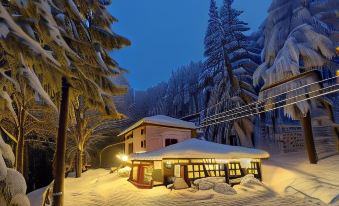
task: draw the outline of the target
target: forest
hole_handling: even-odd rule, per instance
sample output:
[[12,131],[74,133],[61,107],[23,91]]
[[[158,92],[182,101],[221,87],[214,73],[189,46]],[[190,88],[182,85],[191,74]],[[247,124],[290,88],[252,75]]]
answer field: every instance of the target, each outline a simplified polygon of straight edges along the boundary
[[[280,124],[300,125],[306,117],[312,117],[316,126],[330,125],[338,143],[339,133],[339,94],[334,93],[307,101],[299,101],[301,97],[285,94],[285,102],[298,101],[297,103],[256,115],[250,115],[225,121],[223,112],[264,101],[269,97],[303,85],[312,84],[312,88],[304,88],[305,93],[325,87],[319,82],[337,75],[339,60],[339,29],[338,16],[339,2],[335,0],[272,0],[266,19],[256,31],[250,34],[248,24],[240,19],[243,11],[235,9],[232,0],[223,0],[219,7],[215,0],[211,0],[208,12],[209,18],[204,39],[204,58],[173,69],[171,76],[165,81],[143,91],[133,90],[125,76],[126,70],[113,59],[111,53],[128,46],[133,46],[133,42],[113,31],[111,25],[118,21],[106,8],[113,2],[106,0],[86,1],[80,0],[59,1],[55,0],[19,0],[15,1],[3,0],[0,5],[0,152],[0,205],[30,205],[27,193],[49,185],[53,185],[53,205],[63,205],[64,182],[69,173],[74,173],[76,178],[81,178],[83,172],[90,168],[97,168],[101,166],[98,159],[101,150],[108,145],[115,144],[119,141],[116,137],[126,127],[144,117],[162,114],[195,123],[199,128],[199,138],[217,143],[254,148],[261,140],[260,132],[263,127],[269,127],[278,132]],[[283,88],[268,91],[263,89],[289,78],[312,71],[318,71],[318,76],[294,81]],[[270,103],[276,105],[281,99],[275,99]],[[303,97],[313,96],[304,94]]]

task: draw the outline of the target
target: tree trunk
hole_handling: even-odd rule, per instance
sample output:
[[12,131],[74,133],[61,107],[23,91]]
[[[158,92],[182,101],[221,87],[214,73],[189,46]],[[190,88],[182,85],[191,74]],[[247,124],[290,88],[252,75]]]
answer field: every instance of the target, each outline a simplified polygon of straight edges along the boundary
[[24,145],[25,147],[24,139],[22,134],[21,133],[19,139],[18,137],[18,142],[16,148],[16,170],[22,174],[23,174],[24,170],[23,172],[24,164]]
[[55,159],[56,157],[55,170],[55,176],[53,192],[53,206],[62,206],[64,201],[64,188],[65,166],[65,162],[66,140],[66,133],[68,117],[69,97],[69,84],[66,78],[64,76],[62,79],[62,96],[60,110],[59,124],[57,141]]
[[16,170],[22,174],[24,175],[24,144],[25,146],[24,137],[24,129],[23,125],[24,119],[24,109],[21,108],[19,114],[19,123],[18,140],[16,148]]
[[301,117],[301,124],[303,128],[304,133],[305,145],[306,148],[308,153],[309,160],[311,164],[316,164],[317,162],[317,155],[314,142],[312,128],[310,112],[308,111],[306,115]]
[[75,170],[76,174],[76,178],[77,178],[81,177],[83,164],[83,152],[79,149],[77,150],[76,161],[76,166]]
[[234,79],[233,69],[229,59],[227,55],[226,51],[224,51],[224,63],[226,67],[227,74],[231,84],[232,90],[233,91],[234,91],[238,90],[238,86],[235,77]]

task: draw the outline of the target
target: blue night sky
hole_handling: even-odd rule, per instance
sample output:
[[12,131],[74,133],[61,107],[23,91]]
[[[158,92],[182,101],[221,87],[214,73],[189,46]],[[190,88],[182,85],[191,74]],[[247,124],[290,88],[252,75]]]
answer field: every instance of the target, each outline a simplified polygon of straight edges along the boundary
[[[210,0],[113,0],[110,8],[111,14],[120,20],[112,26],[113,31],[130,39],[132,43],[132,46],[112,53],[113,58],[119,62],[120,66],[129,70],[127,77],[131,86],[135,89],[142,90],[155,85],[160,82],[169,79],[172,71],[183,65],[187,64],[191,61],[198,61],[203,59],[203,39],[207,27],[209,4]],[[251,32],[256,30],[263,21],[266,16],[270,0],[235,0],[233,5],[236,9],[245,11],[240,18],[248,23],[251,29]],[[223,2],[219,0],[219,5]]]

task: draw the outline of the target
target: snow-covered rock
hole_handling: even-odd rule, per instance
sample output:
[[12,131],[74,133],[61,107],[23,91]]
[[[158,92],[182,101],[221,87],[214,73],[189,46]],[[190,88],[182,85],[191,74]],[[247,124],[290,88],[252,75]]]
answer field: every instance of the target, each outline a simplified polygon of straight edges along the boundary
[[225,183],[225,178],[223,177],[208,177],[204,178],[198,179],[193,182],[195,185],[199,185],[200,182],[205,181],[215,184],[218,183]]
[[206,181],[202,181],[200,182],[199,182],[198,186],[199,190],[209,190],[213,188],[215,184],[211,182]]
[[240,185],[254,185],[252,184],[257,185],[261,185],[263,184],[259,181],[261,180],[256,179],[253,174],[249,174],[245,176],[241,179]]
[[237,194],[236,190],[228,184],[226,183],[216,183],[213,189],[214,189],[215,192],[227,195],[230,195]]
[[131,168],[127,166],[126,167],[119,169],[118,170],[118,176],[123,177],[129,177],[130,175]]

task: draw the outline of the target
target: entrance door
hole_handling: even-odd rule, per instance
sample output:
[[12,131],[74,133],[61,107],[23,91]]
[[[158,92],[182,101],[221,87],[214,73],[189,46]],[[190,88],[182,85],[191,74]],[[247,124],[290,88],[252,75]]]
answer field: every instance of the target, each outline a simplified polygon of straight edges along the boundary
[[152,185],[152,181],[153,167],[152,165],[139,165],[139,173],[137,182],[140,184],[145,185]]

